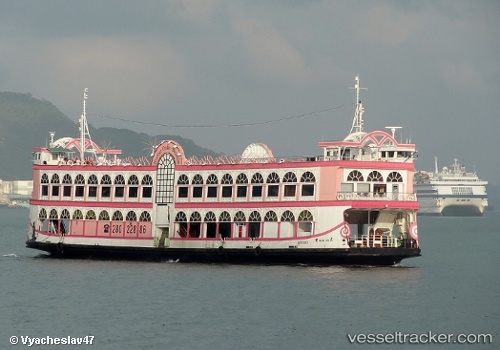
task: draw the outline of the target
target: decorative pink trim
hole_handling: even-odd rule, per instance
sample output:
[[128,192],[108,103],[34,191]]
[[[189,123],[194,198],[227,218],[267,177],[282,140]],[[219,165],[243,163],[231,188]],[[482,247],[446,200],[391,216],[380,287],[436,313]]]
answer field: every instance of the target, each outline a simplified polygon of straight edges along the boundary
[[409,231],[410,237],[417,241],[418,241],[418,228],[417,223],[414,223],[410,226]]

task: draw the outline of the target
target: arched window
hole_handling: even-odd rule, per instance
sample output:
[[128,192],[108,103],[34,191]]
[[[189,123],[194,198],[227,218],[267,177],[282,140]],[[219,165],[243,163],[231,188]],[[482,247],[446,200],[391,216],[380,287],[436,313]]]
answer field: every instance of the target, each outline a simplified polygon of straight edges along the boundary
[[94,220],[96,219],[96,215],[94,211],[92,210],[88,210],[85,218],[88,220]]
[[252,177],[251,181],[252,185],[252,192],[251,194],[252,198],[261,198],[262,196],[262,187],[264,186],[260,185],[264,182],[262,175],[259,173],[255,173]]
[[367,181],[374,182],[382,182],[383,180],[383,178],[381,174],[377,171],[371,171],[367,178]]
[[128,198],[137,198],[138,196],[138,189],[139,181],[137,176],[135,175],[131,175],[128,180]]
[[234,222],[245,222],[246,220],[245,214],[241,211],[240,211],[236,212],[236,213],[234,217]]
[[283,182],[287,182],[288,183],[292,182],[293,183],[297,182],[297,178],[295,174],[292,172],[288,172],[284,175],[283,180]]
[[[82,220],[83,218],[83,214],[81,210],[78,209],[74,211],[73,215],[73,219],[76,220]],[[69,211],[68,214],[69,216]]]
[[43,184],[47,184],[49,183],[49,179],[47,174],[43,174],[41,178],[41,183]]
[[190,222],[201,222],[201,216],[199,212],[195,211],[191,214],[190,218]]
[[347,181],[364,181],[364,179],[362,173],[357,170],[352,170],[347,177]]
[[135,212],[133,211],[129,211],[126,216],[126,221],[131,221],[129,222],[136,221],[137,221],[137,216]]
[[111,187],[112,181],[111,177],[107,174],[106,174],[102,176],[101,181],[101,197],[104,198],[110,198],[111,196]]
[[226,211],[225,211],[221,213],[219,217],[219,221],[224,222],[229,222],[231,221],[231,217],[229,213]]
[[233,179],[231,175],[226,173],[227,174],[224,174],[221,180],[222,188],[222,197],[225,198],[232,198],[232,190]]
[[236,182],[237,186],[236,190],[236,194],[237,198],[246,198],[247,196],[247,188],[248,180],[247,176],[243,173],[240,173],[237,177]]
[[102,221],[106,220],[106,221],[110,219],[109,214],[106,210],[102,210],[99,215],[99,220],[104,220]]
[[207,180],[207,184],[212,185],[217,185],[218,183],[218,179],[216,175],[214,174],[212,174],[208,176]]
[[224,184],[229,185],[233,183],[233,179],[231,175],[229,174],[224,174],[221,180],[221,184]]
[[57,174],[53,174],[53,175],[51,179],[51,183],[54,184],[59,184],[60,182],[59,175]]
[[153,185],[153,181],[152,177],[148,174],[147,174],[142,178],[141,183],[144,186],[151,186]]
[[187,222],[187,218],[185,213],[181,211],[177,213],[175,218],[175,222]]
[[124,176],[120,174],[115,177],[114,184],[117,185],[125,185],[125,181]]
[[200,223],[202,218],[201,217],[200,213],[196,211],[195,211],[191,213],[190,219],[189,232],[189,236],[192,237],[196,238],[200,237],[201,231],[201,225]]
[[96,175],[93,174],[89,176],[88,180],[88,184],[97,185],[98,183],[98,179]]
[[268,175],[266,182],[269,183],[278,183],[280,182],[280,178],[278,174],[274,172]]
[[[61,213],[61,219],[70,219],[70,214],[68,210],[67,209],[63,209],[63,211]],[[83,217],[83,215],[82,215],[78,217],[75,217],[75,219],[82,219]],[[80,213],[81,215],[81,210]]]
[[153,179],[152,178],[148,173],[146,176],[145,174],[141,181],[142,189],[142,198],[152,198]]
[[151,216],[147,211],[143,211],[140,216],[139,221],[144,222],[150,222],[151,220]]
[[276,222],[278,220],[276,212],[275,212],[271,210],[267,212],[264,218],[264,221],[272,222]]
[[85,179],[83,175],[82,174],[78,174],[75,179],[75,184],[79,184],[81,185],[85,184]]
[[62,184],[63,182],[63,196],[66,197],[71,197],[72,188],[71,183],[72,185],[72,178],[69,174],[65,174],[63,177]]
[[237,176],[236,183],[239,184],[248,184],[248,179],[246,175],[247,174],[241,173]]
[[42,208],[39,213],[38,217],[42,222],[47,219],[47,213],[45,209],[46,208]]
[[123,221],[123,213],[122,215],[121,211],[116,211],[113,213],[112,220],[117,221]]
[[210,211],[206,213],[204,220],[206,222],[216,222],[217,220],[215,213],[211,211]]
[[262,175],[259,173],[255,173],[252,177],[251,183],[253,184],[262,183],[264,182]]
[[196,174],[193,178],[192,182],[193,186],[194,184],[198,184],[202,185],[203,183],[203,178],[200,174]]
[[187,176],[184,174],[183,174],[179,176],[177,183],[179,185],[185,185],[189,184],[189,180]]
[[261,221],[261,216],[259,212],[257,211],[252,211],[249,216],[249,221],[252,222]]
[[284,197],[295,197],[296,193],[297,184],[297,176],[292,172],[288,172],[284,175],[283,180],[284,184],[285,182],[284,189]]
[[52,187],[51,185],[52,190],[51,193],[53,197],[58,197],[59,195],[59,186],[60,180],[58,174],[53,174],[51,181]]
[[58,219],[58,214],[56,209],[51,209],[49,216],[49,219]]
[[403,179],[400,173],[396,172],[391,172],[387,177],[387,182],[403,182]]
[[304,210],[299,214],[298,221],[313,221],[313,216],[310,211],[306,210]]
[[111,177],[108,175],[106,174],[102,176],[101,181],[101,185],[105,184],[107,185],[112,183]]
[[132,175],[129,177],[128,184],[129,185],[139,185],[139,181],[137,176],[136,175]]
[[250,213],[249,218],[249,234],[248,234],[250,238],[256,238],[260,236],[261,216],[259,212],[255,211],[254,211]]
[[280,178],[278,174],[274,172],[273,172],[268,175],[266,182],[268,184],[267,187],[267,197],[278,197],[279,193],[279,186]]
[[62,183],[65,184],[72,184],[72,178],[69,174],[65,174],[63,177]]
[[218,179],[216,175],[214,174],[210,174],[208,177],[206,182],[208,186],[207,189],[207,198],[216,198],[217,196],[217,189]]
[[180,237],[186,237],[187,235],[187,218],[185,213],[181,211],[176,214],[175,221],[178,226],[178,230],[177,232]]
[[312,232],[313,217],[310,211],[306,210],[303,210],[299,215],[298,220],[299,221],[298,228],[298,234],[301,235],[310,235]]
[[304,173],[303,174],[301,177],[301,182],[316,182],[314,174],[311,172],[308,171]]
[[282,214],[281,219],[281,221],[295,221],[295,218],[292,212],[288,210],[287,210]]
[[181,198],[187,198],[188,196],[188,187],[189,181],[188,177],[184,174],[183,174],[179,176],[177,183],[179,185],[178,188],[178,197]]
[[115,183],[114,190],[115,194],[114,195],[115,198],[123,198],[125,193],[125,179],[123,175],[120,174],[116,176],[114,180],[114,185]]

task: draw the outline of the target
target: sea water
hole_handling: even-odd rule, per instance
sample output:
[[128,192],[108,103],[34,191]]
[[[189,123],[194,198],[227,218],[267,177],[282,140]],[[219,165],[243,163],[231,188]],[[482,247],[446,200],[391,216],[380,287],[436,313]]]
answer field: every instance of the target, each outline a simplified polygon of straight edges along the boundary
[[[52,342],[53,345],[32,345],[41,349],[228,349],[363,349],[378,343],[377,348],[450,349],[458,347],[457,341],[470,341],[459,348],[500,349],[500,213],[490,212],[479,218],[419,217],[419,232],[423,257],[404,260],[400,266],[376,267],[306,266],[302,265],[276,266],[228,265],[166,262],[145,262],[59,259],[49,258],[45,253],[25,248],[28,212],[24,209],[0,208],[0,349],[29,348],[29,344]],[[82,341],[81,345],[54,345],[55,341],[68,343]]]

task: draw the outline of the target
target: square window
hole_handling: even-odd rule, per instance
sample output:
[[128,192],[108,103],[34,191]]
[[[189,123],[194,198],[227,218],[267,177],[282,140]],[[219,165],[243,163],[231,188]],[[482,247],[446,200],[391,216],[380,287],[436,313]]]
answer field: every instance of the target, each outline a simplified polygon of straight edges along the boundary
[[285,185],[284,188],[284,196],[287,197],[295,197],[296,193],[296,185]]
[[211,186],[207,188],[207,197],[210,198],[216,198],[217,196],[217,187],[213,186]]
[[202,196],[202,187],[200,186],[195,186],[197,187],[193,187],[193,198],[201,198]]
[[302,196],[314,196],[314,185],[302,185]]
[[247,186],[238,186],[237,189],[237,197],[240,198],[246,198],[247,194]]
[[267,196],[270,197],[277,197],[279,192],[279,185],[268,185]]
[[252,185],[252,197],[262,197],[262,186],[258,185],[254,185],[253,187]]
[[231,198],[232,196],[232,186],[223,186],[222,189],[222,197],[225,198]]

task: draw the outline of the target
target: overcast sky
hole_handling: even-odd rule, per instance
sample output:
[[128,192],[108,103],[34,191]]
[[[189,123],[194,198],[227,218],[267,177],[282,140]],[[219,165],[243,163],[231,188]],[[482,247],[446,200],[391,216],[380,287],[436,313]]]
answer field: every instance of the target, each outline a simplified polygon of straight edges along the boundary
[[[365,132],[391,125],[402,126],[402,139],[416,143],[418,151],[417,168],[433,170],[435,155],[439,158],[439,167],[452,164],[454,157],[492,184],[500,185],[500,24],[500,1],[422,1],[372,1],[230,0],[140,1],[0,0],[0,91],[24,92],[51,102],[75,122],[81,113],[83,89],[89,87],[89,123],[97,127],[110,126],[154,134],[171,134],[191,138],[200,146],[231,155],[240,153],[252,142],[262,142],[268,145],[277,157],[318,154],[317,141],[342,139],[349,133],[354,110],[354,76],[360,74],[364,108]],[[181,128],[133,123],[101,116],[174,126],[257,124],[243,127]]]

